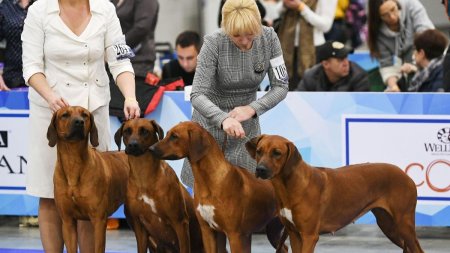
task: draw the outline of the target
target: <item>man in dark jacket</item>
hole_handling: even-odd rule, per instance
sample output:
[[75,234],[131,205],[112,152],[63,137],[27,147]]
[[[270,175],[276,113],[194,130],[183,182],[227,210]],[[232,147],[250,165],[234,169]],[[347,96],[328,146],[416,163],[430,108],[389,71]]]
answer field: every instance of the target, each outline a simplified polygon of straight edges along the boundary
[[178,78],[182,78],[185,86],[193,85],[192,84],[197,64],[197,58],[201,48],[202,44],[201,36],[197,32],[191,31],[185,31],[177,36],[175,43],[177,58],[170,61],[163,66],[162,75],[162,79]]
[[367,74],[360,66],[353,62],[349,61],[347,57],[350,49],[340,42],[334,41],[329,41],[318,47],[316,52],[319,63],[315,65],[311,68],[305,71],[303,78],[297,88],[297,91],[369,91],[370,87]]

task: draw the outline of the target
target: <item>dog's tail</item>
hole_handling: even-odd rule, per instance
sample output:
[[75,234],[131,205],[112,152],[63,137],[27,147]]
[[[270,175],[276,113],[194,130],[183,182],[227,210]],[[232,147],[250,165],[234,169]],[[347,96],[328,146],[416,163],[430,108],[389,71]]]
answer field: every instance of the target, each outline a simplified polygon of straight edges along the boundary
[[284,244],[288,236],[287,231],[281,222],[280,218],[278,217],[274,217],[266,226],[266,233],[269,240],[271,244],[276,250],[277,253],[287,253],[287,246]]
[[288,251],[288,249],[286,245],[285,244],[286,238],[287,240],[288,234],[287,229],[284,227],[282,231],[282,234],[280,239],[278,243],[278,245],[276,249],[276,253],[287,253]]

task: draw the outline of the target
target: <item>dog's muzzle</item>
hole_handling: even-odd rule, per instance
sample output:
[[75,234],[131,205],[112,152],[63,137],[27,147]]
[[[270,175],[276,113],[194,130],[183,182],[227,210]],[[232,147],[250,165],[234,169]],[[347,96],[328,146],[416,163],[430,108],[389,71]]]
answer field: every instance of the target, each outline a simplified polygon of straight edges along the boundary
[[158,144],[153,144],[149,149],[151,153],[155,156],[160,159],[169,160],[178,160],[182,158],[174,154],[171,154],[167,155],[163,153],[163,151],[156,146]]
[[255,173],[256,177],[264,179],[269,179],[271,177],[271,173],[269,169],[268,169],[263,165],[259,165],[256,167],[256,171]]
[[161,150],[160,150],[156,147],[154,146],[156,145],[152,145],[149,149],[152,154],[159,158],[162,158],[162,154]]
[[129,155],[138,156],[142,155],[144,152],[140,147],[139,142],[135,140],[131,140],[127,145],[125,149],[125,153]]
[[72,140],[81,140],[85,138],[85,122],[83,119],[79,118],[72,120],[70,131],[67,137],[67,139]]

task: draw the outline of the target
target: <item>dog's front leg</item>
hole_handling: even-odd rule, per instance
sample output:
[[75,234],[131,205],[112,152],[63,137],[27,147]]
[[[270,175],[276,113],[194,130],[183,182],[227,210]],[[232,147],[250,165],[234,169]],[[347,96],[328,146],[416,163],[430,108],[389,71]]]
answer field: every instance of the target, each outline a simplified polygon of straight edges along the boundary
[[77,227],[76,229],[77,224],[77,220],[70,217],[62,217],[62,226],[63,238],[65,246],[68,253],[77,253]]
[[319,238],[319,235],[315,233],[311,234],[309,234],[301,233],[302,243],[302,253],[313,253],[315,248],[315,246]]
[[302,243],[300,235],[297,230],[289,229],[286,225],[286,228],[288,232],[291,249],[292,253],[301,253],[302,251]]
[[133,218],[135,219],[130,219],[132,222],[132,227],[135,234],[137,245],[137,252],[140,253],[147,253],[148,245],[149,241],[149,237],[147,232],[144,226],[139,222],[138,218]]
[[91,219],[91,222],[94,228],[95,249],[95,253],[103,253],[105,252],[106,234],[106,228],[107,218],[105,217],[103,218],[97,218]]
[[205,251],[205,253],[216,253],[218,252],[217,245],[216,234],[214,230],[210,228],[208,224],[203,221],[201,217],[200,218],[198,214],[200,225],[201,233]]
[[181,222],[174,225],[174,228],[177,235],[180,253],[190,253],[190,243],[189,224],[189,220],[188,222],[187,219]]
[[250,235],[246,235],[239,233],[232,233],[228,235],[230,246],[231,253],[250,253],[251,251],[251,233]]

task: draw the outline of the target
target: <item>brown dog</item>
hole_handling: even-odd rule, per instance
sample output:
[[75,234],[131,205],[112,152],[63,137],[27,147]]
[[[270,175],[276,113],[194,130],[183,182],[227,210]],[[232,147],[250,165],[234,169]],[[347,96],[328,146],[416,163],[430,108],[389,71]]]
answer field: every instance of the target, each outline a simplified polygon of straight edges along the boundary
[[196,208],[196,213],[200,224],[206,252],[217,252],[217,233],[225,233],[229,240],[231,252],[251,252],[251,235],[265,227],[269,240],[274,247],[280,245],[278,252],[286,252],[286,246],[280,242],[281,232],[283,228],[277,216],[278,211],[274,191],[269,181],[258,179],[246,170],[235,166],[228,162],[215,140],[207,131],[198,124],[193,122],[182,122],[171,129],[165,138],[150,148],[152,152],[163,159],[169,159],[173,160],[187,157],[191,163],[194,175],[194,201]]
[[403,249],[403,252],[423,252],[419,244],[415,231],[415,212],[417,192],[414,182],[399,168],[391,164],[379,163],[370,163],[346,166],[337,169],[317,168],[306,164],[293,143],[282,137],[278,136],[262,135],[251,140],[246,145],[247,150],[257,161],[256,175],[263,178],[269,178],[273,185],[282,208],[281,214],[284,218],[282,220],[288,231],[293,252],[299,252],[306,253],[313,252],[320,234],[334,232],[354,221],[368,211],[372,211],[376,218],[379,226],[385,235],[394,243]]
[[177,176],[173,170],[166,162],[159,159],[149,152],[149,147],[164,137],[164,133],[162,129],[154,120],[140,119],[125,121],[115,134],[115,141],[120,150],[122,135],[130,167],[130,175],[128,183],[127,197],[125,205],[125,213],[128,221],[135,233],[139,253],[147,252],[149,242],[155,252],[203,252],[200,228],[196,217],[192,198],[184,187],[179,181]]
[[107,217],[117,210],[125,199],[127,181],[129,170],[126,154],[117,152],[100,152],[88,145],[89,139],[93,146],[98,146],[98,136],[93,117],[88,110],[78,106],[72,107],[63,107],[54,114],[48,129],[47,136],[51,147],[57,145],[57,160],[54,175],[54,181],[55,203],[62,220],[64,242],[69,253],[77,253],[77,220],[90,220],[94,228],[95,248],[96,253],[105,252],[105,238]]

